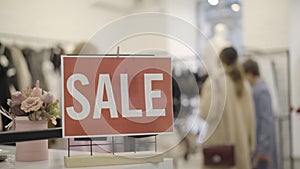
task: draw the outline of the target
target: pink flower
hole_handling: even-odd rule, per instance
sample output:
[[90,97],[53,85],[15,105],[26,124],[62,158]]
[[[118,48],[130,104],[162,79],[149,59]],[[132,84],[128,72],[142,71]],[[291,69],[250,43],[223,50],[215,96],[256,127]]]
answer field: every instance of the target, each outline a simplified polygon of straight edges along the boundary
[[39,80],[37,80],[36,83],[36,87],[33,88],[31,95],[33,97],[41,97],[42,95],[42,90],[39,86]]
[[20,92],[20,91],[13,93],[11,98],[7,99],[7,103],[10,107],[9,114],[9,116],[13,117],[20,116],[28,116],[28,119],[32,121],[44,120],[48,120],[52,122],[55,126],[56,124],[56,117],[59,117],[60,113],[59,111],[58,104],[59,100],[58,99],[54,101],[54,97],[53,94],[47,91],[43,91],[40,87],[38,79],[34,88],[27,87],[24,91]]
[[27,113],[32,112],[30,111],[35,111],[39,110],[42,106],[43,103],[40,97],[29,97],[27,98],[23,101],[21,105],[21,109],[23,110]]
[[41,97],[42,95],[42,89],[40,88],[35,88],[37,87],[33,88],[31,95],[33,97]]
[[15,106],[16,105],[20,105],[22,101],[23,101],[27,98],[20,92],[18,91],[12,94],[12,99],[8,99],[7,102],[7,104],[11,107]]
[[12,94],[12,99],[14,102],[18,101],[19,102],[23,102],[21,101],[25,100],[25,96],[21,93],[23,92],[18,91]]
[[44,103],[47,104],[52,103],[54,99],[53,94],[49,92],[44,91],[44,93],[42,97]]

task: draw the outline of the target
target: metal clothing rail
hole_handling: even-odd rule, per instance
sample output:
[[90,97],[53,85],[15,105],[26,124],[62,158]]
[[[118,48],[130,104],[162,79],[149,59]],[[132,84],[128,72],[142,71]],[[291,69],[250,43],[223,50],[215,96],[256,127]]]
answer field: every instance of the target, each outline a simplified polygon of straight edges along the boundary
[[245,54],[246,56],[253,55],[262,55],[271,54],[286,53],[289,51],[287,48],[277,48],[263,49],[255,48],[245,47]]
[[0,32],[0,38],[6,38],[14,40],[24,40],[32,42],[47,43],[65,44],[73,44],[74,42],[66,40],[50,38],[40,37],[28,35],[19,34],[15,33],[12,33]]

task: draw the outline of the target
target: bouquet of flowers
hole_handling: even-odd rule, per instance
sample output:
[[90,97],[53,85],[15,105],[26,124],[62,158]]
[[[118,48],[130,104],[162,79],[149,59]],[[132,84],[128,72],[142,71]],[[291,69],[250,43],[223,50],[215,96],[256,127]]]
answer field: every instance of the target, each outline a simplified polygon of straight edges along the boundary
[[36,84],[34,88],[28,88],[21,92],[19,91],[13,93],[11,99],[7,99],[7,103],[10,107],[9,112],[5,111],[2,107],[1,113],[5,115],[6,117],[10,117],[13,119],[17,116],[28,116],[28,119],[32,121],[45,120],[51,120],[54,125],[56,125],[56,119],[60,114],[59,108],[58,105],[59,101],[58,99],[54,100],[53,94],[49,92],[45,91],[41,91],[43,90],[39,87],[39,81],[36,81]]

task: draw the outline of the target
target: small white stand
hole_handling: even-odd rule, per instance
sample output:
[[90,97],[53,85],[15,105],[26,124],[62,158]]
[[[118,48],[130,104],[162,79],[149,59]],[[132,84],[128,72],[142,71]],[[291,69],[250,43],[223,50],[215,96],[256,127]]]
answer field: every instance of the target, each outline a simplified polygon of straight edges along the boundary
[[125,153],[105,154],[96,154],[92,156],[88,155],[74,155],[69,157],[67,156],[64,157],[64,161],[65,167],[71,168],[76,167],[83,167],[100,166],[121,165],[135,164],[152,163],[159,163],[164,161],[164,156],[163,154],[147,152],[141,152],[137,153]]

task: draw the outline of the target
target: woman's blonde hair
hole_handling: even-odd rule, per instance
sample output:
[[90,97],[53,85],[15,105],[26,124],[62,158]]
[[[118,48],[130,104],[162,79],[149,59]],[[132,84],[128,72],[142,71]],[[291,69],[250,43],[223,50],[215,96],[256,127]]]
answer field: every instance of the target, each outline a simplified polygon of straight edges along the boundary
[[234,82],[237,96],[242,96],[244,88],[243,75],[242,68],[238,65],[237,61],[238,57],[237,51],[232,47],[228,47],[223,49],[220,54],[220,58],[223,64],[225,64],[225,70],[226,72]]

